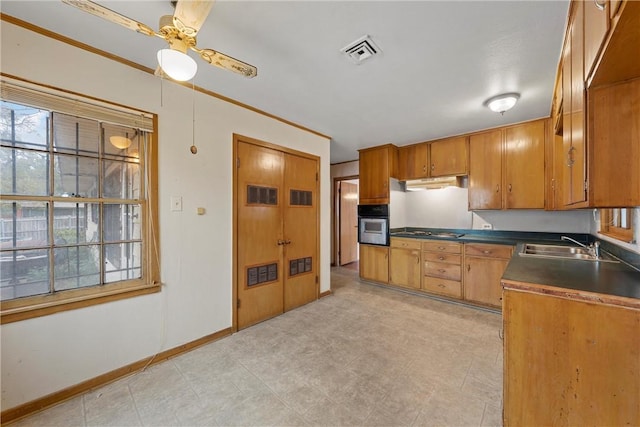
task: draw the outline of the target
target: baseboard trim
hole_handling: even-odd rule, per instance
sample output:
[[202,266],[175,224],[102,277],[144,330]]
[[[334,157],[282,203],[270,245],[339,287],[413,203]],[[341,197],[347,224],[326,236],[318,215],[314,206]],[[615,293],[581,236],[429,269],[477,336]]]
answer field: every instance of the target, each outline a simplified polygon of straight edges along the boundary
[[106,373],[72,386],[37,399],[6,410],[1,412],[0,417],[0,422],[3,424],[28,416],[72,398],[95,388],[100,387],[134,373],[148,366],[154,365],[187,352],[204,345],[218,340],[232,334],[232,328],[227,328],[214,333],[146,358]]
[[328,291],[322,292],[320,293],[319,298],[321,298],[331,295],[331,290],[326,290]]

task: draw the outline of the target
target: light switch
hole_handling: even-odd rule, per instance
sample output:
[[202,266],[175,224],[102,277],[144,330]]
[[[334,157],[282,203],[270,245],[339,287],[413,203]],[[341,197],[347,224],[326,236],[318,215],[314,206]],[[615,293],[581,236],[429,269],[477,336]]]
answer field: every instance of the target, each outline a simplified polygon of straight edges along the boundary
[[171,211],[178,212],[182,211],[182,198],[179,196],[172,196],[171,199]]

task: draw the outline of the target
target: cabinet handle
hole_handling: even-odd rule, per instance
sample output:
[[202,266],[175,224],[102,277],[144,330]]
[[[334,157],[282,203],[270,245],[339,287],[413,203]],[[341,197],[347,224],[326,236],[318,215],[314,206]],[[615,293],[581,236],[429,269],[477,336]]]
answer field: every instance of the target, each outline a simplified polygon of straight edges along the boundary
[[437,258],[441,261],[444,261],[445,259],[445,257],[441,256]]
[[420,257],[416,255],[416,259],[418,266],[420,263]]
[[493,252],[490,250],[484,250],[483,253],[486,254],[490,254]]
[[435,164],[431,164],[431,171],[435,171]]
[[500,188],[499,184],[497,184],[496,187],[496,193],[498,193]]
[[426,165],[423,165],[423,172],[426,173],[427,167]]
[[467,271],[470,272],[470,264],[468,264],[467,267]]
[[572,167],[574,165],[575,161],[572,154],[576,149],[576,148],[572,146],[572,147],[569,148],[567,155],[567,165],[568,167]]
[[509,184],[508,186],[508,190],[511,194],[512,190],[512,184]]
[[447,287],[443,284],[438,284],[438,287],[443,288]]
[[596,8],[602,11],[606,9],[605,8],[606,3],[604,0],[602,3],[597,0],[594,0],[594,5],[595,3]]
[[441,250],[445,250],[445,247],[439,246],[438,249]]
[[285,244],[284,241],[285,240],[279,239],[277,241],[277,245],[283,245]]
[[447,271],[443,269],[441,269],[437,270],[441,273],[445,273]]

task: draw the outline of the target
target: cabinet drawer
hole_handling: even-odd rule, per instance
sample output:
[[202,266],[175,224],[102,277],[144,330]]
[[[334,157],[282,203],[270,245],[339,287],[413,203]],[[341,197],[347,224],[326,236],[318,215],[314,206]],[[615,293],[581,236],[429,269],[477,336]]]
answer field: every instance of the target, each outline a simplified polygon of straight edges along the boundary
[[432,277],[426,276],[423,278],[422,289],[426,291],[448,296],[458,298],[462,298],[462,289],[460,281],[456,281]]
[[461,266],[459,265],[442,263],[440,262],[424,262],[423,267],[423,276],[430,276],[448,279],[457,281],[461,281]]
[[461,254],[455,254],[443,252],[423,252],[422,256],[424,261],[435,262],[439,262],[451,264],[456,264],[461,265]]
[[506,245],[484,244],[465,244],[465,256],[477,256],[482,257],[501,258],[506,259],[511,258],[513,251],[513,246]]
[[390,240],[390,246],[393,247],[412,249],[421,249],[421,241],[417,239],[401,238],[394,238],[393,236]]
[[422,250],[425,251],[443,252],[452,253],[461,253],[461,244],[444,241],[423,241],[422,244]]

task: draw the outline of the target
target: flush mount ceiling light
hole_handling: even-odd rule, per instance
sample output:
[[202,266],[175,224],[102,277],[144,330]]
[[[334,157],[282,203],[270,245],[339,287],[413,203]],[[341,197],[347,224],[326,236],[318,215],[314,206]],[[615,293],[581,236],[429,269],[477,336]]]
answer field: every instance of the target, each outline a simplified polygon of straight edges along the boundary
[[192,79],[195,75],[197,71],[197,63],[189,56],[187,54],[175,49],[162,49],[158,51],[157,56],[158,62],[163,71],[172,79],[178,81],[187,81]]
[[483,104],[493,111],[502,114],[506,111],[512,108],[516,103],[520,97],[520,94],[516,93],[507,93],[499,95],[489,98]]

